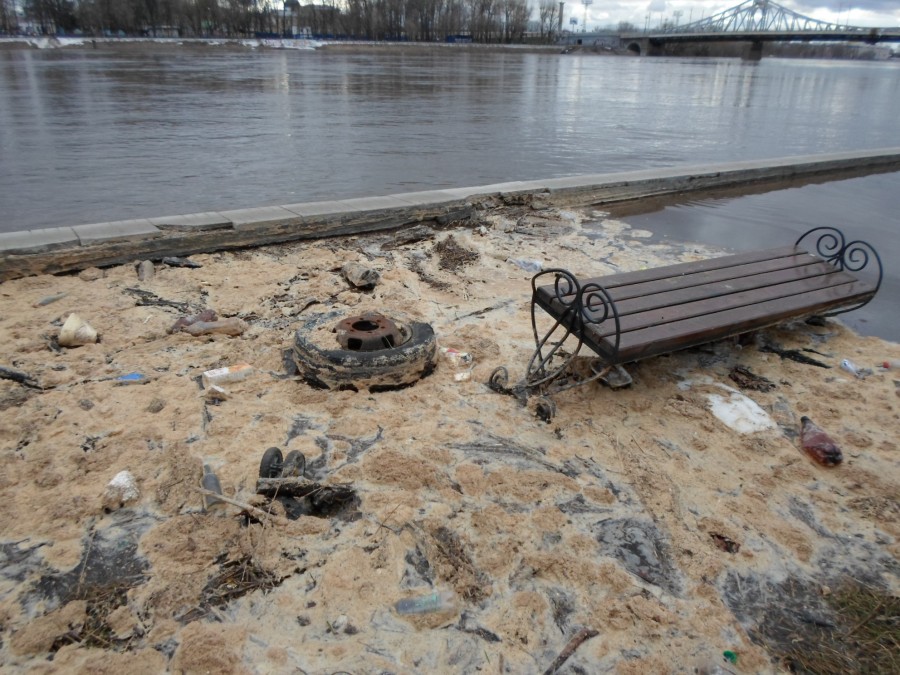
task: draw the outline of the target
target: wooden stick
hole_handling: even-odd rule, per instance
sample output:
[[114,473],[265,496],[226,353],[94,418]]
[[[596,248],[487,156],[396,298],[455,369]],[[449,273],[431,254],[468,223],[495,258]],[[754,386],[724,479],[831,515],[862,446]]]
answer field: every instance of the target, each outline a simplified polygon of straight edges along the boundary
[[194,488],[200,494],[230,504],[258,517],[269,519],[271,522],[284,525],[290,522],[288,519],[270,513],[248,503],[235,500],[216,492],[200,488]]
[[599,634],[596,630],[589,628],[584,628],[574,635],[566,646],[549,667],[545,670],[543,675],[554,675],[558,670],[574,653],[582,643]]

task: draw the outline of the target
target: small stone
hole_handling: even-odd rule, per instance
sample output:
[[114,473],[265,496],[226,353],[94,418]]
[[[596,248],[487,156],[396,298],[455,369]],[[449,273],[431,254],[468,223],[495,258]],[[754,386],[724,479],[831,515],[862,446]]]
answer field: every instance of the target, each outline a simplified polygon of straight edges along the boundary
[[87,411],[91,410],[94,406],[93,402],[88,399],[81,399],[79,402],[79,407],[83,410]]
[[107,485],[103,497],[103,506],[105,510],[110,511],[116,510],[134,502],[140,498],[140,493],[135,478],[130,472],[126,470],[118,473]]
[[100,269],[95,267],[91,267],[81,271],[78,275],[79,279],[86,281],[95,281],[104,277],[105,276],[104,271]]
[[137,275],[139,280],[143,282],[151,280],[155,274],[155,267],[151,260],[143,260],[137,267]]
[[146,411],[154,414],[159,412],[165,408],[166,402],[165,400],[158,398],[154,398],[150,403],[146,409]]
[[357,288],[370,289],[377,285],[380,281],[380,274],[375,270],[360,264],[351,262],[345,264],[342,268],[342,273],[346,280],[352,285]]

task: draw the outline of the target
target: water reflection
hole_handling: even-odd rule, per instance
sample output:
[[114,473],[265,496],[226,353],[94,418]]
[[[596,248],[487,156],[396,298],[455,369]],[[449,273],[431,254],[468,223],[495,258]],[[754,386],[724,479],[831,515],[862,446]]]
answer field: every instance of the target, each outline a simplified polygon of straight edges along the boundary
[[630,59],[449,50],[352,54],[197,48],[150,48],[0,52],[0,209],[5,216],[0,225],[5,230],[158,215],[163,211],[190,212],[525,179],[896,145],[895,107],[900,93],[900,63],[827,67],[815,62],[764,61],[754,66],[726,59]]
[[881,257],[885,275],[882,287],[874,300],[864,308],[842,316],[841,320],[862,333],[900,342],[900,318],[896,311],[897,299],[900,295],[900,272],[893,263],[900,258],[900,239],[897,235],[897,214],[900,210],[900,173],[892,173],[733,198],[690,201],[649,214],[627,216],[625,220],[635,227],[653,232],[656,239],[702,242],[735,251],[758,249],[762,246],[790,244],[809,229],[823,225],[838,227],[850,240],[860,239],[871,244]]

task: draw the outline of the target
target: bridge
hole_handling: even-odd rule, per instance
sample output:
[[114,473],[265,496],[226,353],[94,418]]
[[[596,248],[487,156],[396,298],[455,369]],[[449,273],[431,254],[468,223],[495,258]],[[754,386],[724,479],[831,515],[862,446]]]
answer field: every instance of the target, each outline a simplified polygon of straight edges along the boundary
[[870,28],[825,22],[805,16],[769,0],[747,0],[739,5],[698,21],[682,25],[666,25],[653,31],[642,33],[624,33],[620,35],[621,44],[634,53],[648,55],[661,55],[666,44],[676,43],[733,42],[749,42],[748,60],[759,60],[762,55],[762,47],[765,42],[816,41],[877,43],[882,42],[900,42],[900,27],[888,28]]

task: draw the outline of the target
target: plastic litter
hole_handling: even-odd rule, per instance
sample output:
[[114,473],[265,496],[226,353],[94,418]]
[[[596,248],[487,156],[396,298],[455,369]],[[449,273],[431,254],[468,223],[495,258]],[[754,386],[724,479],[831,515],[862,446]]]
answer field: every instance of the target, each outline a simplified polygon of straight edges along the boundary
[[459,382],[463,382],[471,380],[472,376],[472,368],[473,358],[470,353],[447,347],[441,347],[440,351],[442,355],[455,370],[453,377],[454,381]]
[[136,501],[140,498],[140,492],[134,477],[128,470],[118,472],[107,485],[103,495],[103,505],[106,510],[116,510]]
[[543,265],[542,261],[534,259],[514,258],[509,258],[505,261],[515,265],[527,272],[535,274],[539,272],[543,269]]
[[150,281],[155,275],[155,267],[152,261],[148,260],[144,260],[139,263],[137,267],[137,274],[139,281]]
[[253,374],[254,368],[248,364],[237,364],[237,365],[210,370],[203,373],[201,379],[204,389],[214,385],[219,385],[241,381]]
[[885,369],[896,369],[900,368],[900,359],[885,359],[879,366]]
[[415,598],[409,598],[398,601],[395,605],[396,611],[400,614],[408,615],[441,612],[454,609],[454,597],[452,593],[447,591],[441,592],[435,591],[435,592]]
[[[222,491],[220,481],[212,469],[209,464],[203,464],[203,475],[201,481],[201,486],[206,490],[221,495]],[[206,511],[214,505],[225,504],[220,500],[211,496],[203,495],[203,507]]]
[[134,372],[115,378],[115,384],[119,386],[139,384],[146,384],[151,380],[144,375],[138,372]]
[[68,293],[63,292],[53,295],[47,296],[41,299],[33,304],[34,307],[39,307],[48,305],[53,303],[65,297]]
[[852,374],[859,379],[863,379],[869,375],[871,375],[873,371],[867,368],[862,368],[850,360],[848,359],[843,359],[840,364],[840,367],[844,370]]
[[59,333],[58,340],[59,345],[63,347],[73,347],[96,343],[98,339],[97,331],[77,315],[72,312],[68,317],[61,328]]
[[827,433],[804,415],[801,419],[801,430],[800,439],[803,450],[815,461],[824,466],[835,466],[841,463],[843,459],[841,449]]
[[730,650],[726,650],[723,652],[723,656],[730,664],[736,664],[738,660],[738,655],[734,651]]

